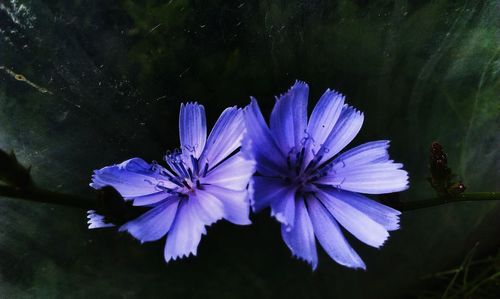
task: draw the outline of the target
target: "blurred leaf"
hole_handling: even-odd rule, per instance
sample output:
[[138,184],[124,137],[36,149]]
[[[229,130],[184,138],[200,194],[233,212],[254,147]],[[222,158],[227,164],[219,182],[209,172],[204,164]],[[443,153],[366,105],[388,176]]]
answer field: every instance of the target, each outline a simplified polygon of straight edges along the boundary
[[17,188],[25,188],[29,187],[32,183],[30,172],[30,167],[26,168],[18,162],[17,158],[13,151],[9,154],[1,149],[0,150],[0,183],[2,182]]

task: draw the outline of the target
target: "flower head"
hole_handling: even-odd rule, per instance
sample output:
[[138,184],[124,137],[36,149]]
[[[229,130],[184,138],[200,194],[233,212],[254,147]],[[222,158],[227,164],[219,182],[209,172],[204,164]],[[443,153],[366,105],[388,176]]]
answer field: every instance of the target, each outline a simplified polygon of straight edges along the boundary
[[286,93],[277,98],[270,119],[270,128],[266,123],[254,98],[245,111],[245,118],[249,148],[256,161],[256,168],[259,175],[253,177],[253,195],[252,206],[255,212],[267,207],[271,207],[271,214],[281,223],[283,239],[294,255],[310,263],[314,270],[317,265],[316,238],[331,258],[340,264],[354,268],[365,268],[365,264],[344,238],[340,225],[361,241],[373,247],[380,247],[388,237],[388,232],[399,228],[399,212],[370,199],[359,193],[378,194],[402,191],[408,188],[408,173],[401,169],[403,165],[390,160],[388,153],[389,141],[376,141],[366,143],[337,155],[358,134],[363,122],[363,114],[344,103],[344,96],[329,89],[321,96],[308,121],[307,113],[308,93],[309,89],[306,83],[297,81]]
[[[196,103],[181,104],[180,115],[180,138],[181,148],[167,153],[164,159],[168,166],[166,168],[154,162],[150,164],[139,158],[133,158],[120,164],[106,167],[95,171],[90,186],[96,189],[111,185],[127,200],[132,200],[134,206],[151,207],[148,211],[137,218],[122,225],[119,231],[127,231],[134,237],[142,242],[156,241],[168,234],[164,253],[165,261],[195,254],[202,235],[206,233],[205,227],[223,218],[233,223],[242,225],[250,224],[247,185],[254,171],[254,162],[246,158],[243,152],[237,152],[245,129],[242,110],[235,107],[226,109],[219,118],[208,138],[206,124],[204,107]],[[105,225],[101,217],[92,211],[89,216],[90,229]]]

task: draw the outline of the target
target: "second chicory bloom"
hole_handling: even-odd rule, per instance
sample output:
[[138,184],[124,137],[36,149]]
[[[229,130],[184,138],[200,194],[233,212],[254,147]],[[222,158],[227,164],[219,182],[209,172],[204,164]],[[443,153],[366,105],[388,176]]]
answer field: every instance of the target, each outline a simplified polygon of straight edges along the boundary
[[369,142],[337,155],[358,134],[363,122],[363,114],[344,103],[344,97],[335,91],[327,90],[316,105],[308,122],[307,111],[309,86],[302,82],[296,82],[287,93],[277,98],[270,120],[270,128],[267,125],[254,98],[244,112],[249,142],[245,142],[255,158],[257,172],[261,175],[253,177],[253,210],[258,211],[271,206],[271,213],[281,223],[283,239],[294,255],[310,263],[315,270],[317,263],[316,238],[332,259],[345,266],[365,269],[365,264],[344,238],[340,225],[361,241],[373,247],[380,247],[388,237],[388,232],[399,228],[399,212],[370,199],[361,194],[381,194],[401,191],[408,188],[408,173],[400,168],[404,165],[391,161],[388,154],[389,140]]
[[[167,235],[164,257],[166,261],[195,254],[202,235],[206,233],[205,227],[223,218],[233,223],[241,225],[250,224],[247,185],[254,171],[254,162],[250,160],[241,152],[234,153],[239,147],[245,128],[242,110],[235,107],[226,109],[219,118],[207,139],[207,131],[204,107],[196,103],[181,104],[179,125],[181,149],[169,153],[164,157],[169,169],[154,163],[150,164],[139,158],[134,158],[117,165],[109,166],[95,171],[90,185],[97,190],[105,186],[112,186],[127,200],[133,201],[133,206],[143,206],[152,208],[136,219],[122,225],[119,231],[126,231],[142,242],[155,241]],[[102,217],[90,211],[89,220],[90,228],[109,226],[102,221]]]

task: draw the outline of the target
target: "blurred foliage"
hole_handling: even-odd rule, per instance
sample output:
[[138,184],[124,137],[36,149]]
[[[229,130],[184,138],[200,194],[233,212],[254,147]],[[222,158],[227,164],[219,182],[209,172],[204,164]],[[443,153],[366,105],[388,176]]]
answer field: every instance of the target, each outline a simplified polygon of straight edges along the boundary
[[424,290],[420,292],[418,298],[422,299],[427,298],[438,298],[449,299],[454,298],[473,299],[489,299],[497,298],[500,293],[500,251],[496,255],[481,259],[476,259],[474,255],[477,246],[475,246],[467,255],[459,267],[433,274],[423,278],[427,286],[424,285]]
[[31,186],[32,182],[30,175],[30,167],[26,168],[18,162],[17,158],[14,152],[7,153],[0,148],[0,185],[8,185],[17,188],[25,188]]
[[[213,123],[223,107],[247,104],[249,94],[257,97],[265,113],[271,111],[273,96],[286,90],[296,78],[309,82],[313,101],[329,86],[347,95],[347,101],[365,113],[365,126],[353,145],[372,139],[391,139],[391,157],[404,163],[410,174],[411,188],[401,200],[416,200],[432,196],[433,189],[426,183],[428,147],[435,139],[445,145],[453,169],[471,192],[500,189],[500,135],[500,78],[500,2],[496,0],[475,1],[351,0],[253,1],[123,0],[97,1],[77,0],[10,0],[0,2],[0,63],[54,94],[44,93],[0,70],[0,148],[13,149],[25,165],[33,165],[32,176],[37,183],[50,189],[84,195],[92,194],[88,184],[92,170],[136,156],[149,160],[160,159],[164,151],[178,146],[177,118],[180,101],[197,100],[206,106],[209,123]],[[244,228],[222,223],[213,226],[202,240],[198,257],[164,265],[161,255],[162,242],[141,245],[127,236],[113,231],[86,231],[85,213],[61,208],[31,205],[6,199],[0,202],[0,292],[3,297],[35,297],[112,298],[168,296],[234,298],[276,297],[325,298],[397,297],[419,287],[418,276],[447,269],[458,262],[473,244],[479,241],[478,258],[497,251],[499,206],[495,204],[459,204],[402,215],[402,230],[394,233],[382,250],[373,250],[352,242],[369,267],[366,273],[341,268],[321,253],[318,271],[312,274],[307,266],[291,258],[279,235],[279,225],[265,213],[253,216],[253,227]]]

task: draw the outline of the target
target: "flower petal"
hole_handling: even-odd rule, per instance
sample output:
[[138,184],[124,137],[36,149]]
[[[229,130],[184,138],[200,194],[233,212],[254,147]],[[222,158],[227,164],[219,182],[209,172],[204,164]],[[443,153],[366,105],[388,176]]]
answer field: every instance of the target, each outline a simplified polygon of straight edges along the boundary
[[198,214],[193,208],[192,204],[188,203],[189,200],[181,200],[176,217],[171,229],[168,235],[164,251],[164,257],[166,262],[180,258],[186,257],[191,254],[196,255],[198,245],[201,239],[201,236],[206,233],[205,226],[203,222],[199,219]]
[[293,187],[290,185],[285,183],[284,179],[255,176],[253,178],[253,196],[251,199],[251,204],[255,213],[271,205],[274,201],[278,201],[288,194]]
[[337,198],[335,192],[326,193],[318,189],[317,197],[328,210],[335,219],[338,222],[346,229],[357,238],[364,243],[377,248],[383,245],[383,244],[387,239],[389,235],[386,229],[381,225],[363,213],[347,203]]
[[332,130],[321,147],[319,153],[321,156],[320,163],[328,160],[334,156],[353,140],[360,130],[362,126],[364,119],[363,113],[360,112],[350,106],[344,105],[337,121]]
[[160,202],[173,195],[166,192],[162,191],[159,192],[134,198],[133,203],[134,206],[146,206],[155,204]]
[[246,188],[252,175],[253,175],[255,166],[255,161],[246,159],[243,154],[240,152],[229,158],[207,173],[206,177],[202,179],[203,184],[209,184],[222,186],[222,187],[235,190],[242,190]]
[[169,181],[165,176],[161,175],[158,171],[159,166],[150,164],[139,158],[133,158],[119,164],[105,167],[99,170],[95,170],[92,179],[91,187],[98,189],[108,186],[115,188],[125,199],[130,199],[136,197],[156,193],[161,190],[158,189],[158,185],[170,188],[175,188],[175,185]]
[[105,228],[113,227],[116,225],[115,224],[107,222],[104,216],[97,213],[97,212],[93,210],[89,210],[87,211],[88,225],[88,229]]
[[328,170],[328,174],[320,178],[316,183],[335,186],[340,189],[357,192],[373,194],[378,194],[403,191],[408,188],[408,176],[407,172],[401,169],[403,165],[389,160],[389,155],[387,150],[389,146],[389,141],[384,140],[366,143],[349,150],[335,158],[330,164],[325,166]]
[[342,168],[335,168],[325,176],[322,177],[317,180],[317,184],[330,185],[340,189],[356,192],[371,194],[381,194],[402,191],[408,189],[408,176],[407,172],[401,169],[403,165],[399,163],[394,163],[390,159],[389,161],[380,163],[371,163],[363,165],[356,165],[352,167],[344,163]]
[[208,226],[223,218],[224,216],[224,211],[222,202],[211,194],[202,190],[197,190],[194,194],[190,195],[188,203],[191,207],[193,212],[198,216],[198,218],[203,224]]
[[323,94],[314,108],[309,121],[307,131],[310,135],[312,142],[307,142],[308,150],[306,151],[305,162],[306,165],[313,157],[315,153],[318,153],[322,145],[333,129],[341,113],[344,103],[345,97],[338,92],[329,89]]
[[137,239],[142,242],[140,243],[158,240],[167,234],[176,215],[177,209],[179,202],[179,198],[175,196],[172,196],[139,217],[126,223],[120,227],[119,231],[127,231]]
[[249,203],[248,194],[247,190],[232,190],[218,186],[214,185],[205,185],[204,190],[197,190],[197,192],[202,194],[207,193],[212,196],[213,196],[222,203],[223,207],[224,214],[224,218],[233,223],[240,225],[244,225],[251,224],[249,217]]
[[240,142],[245,128],[243,113],[242,109],[234,107],[225,109],[217,121],[209,136],[204,150],[200,158],[200,169],[205,169],[205,163],[209,164],[209,170],[215,166],[221,161],[233,152],[240,146]]
[[194,194],[190,195],[188,199],[182,200],[172,228],[169,233],[164,252],[164,257],[167,262],[171,259],[175,259],[189,256],[191,254],[196,255],[198,246],[202,235],[206,234],[205,226],[208,226],[224,217],[224,212],[222,203],[216,198],[205,192],[197,192]]
[[256,166],[259,173],[270,176],[282,175],[286,174],[286,160],[281,150],[276,143],[276,142],[265,122],[256,100],[253,97],[250,104],[244,109],[245,122],[247,130],[247,133],[244,138],[248,140],[243,142],[243,146],[242,151],[251,152],[257,163]]
[[287,188],[286,191],[280,194],[280,196],[276,196],[276,199],[270,202],[271,208],[271,215],[277,219],[281,223],[285,226],[286,230],[290,230],[294,223],[295,213],[295,204],[296,188]]
[[399,229],[399,218],[400,212],[390,207],[384,205],[378,202],[360,194],[352,192],[340,190],[333,188],[329,188],[324,190],[326,192],[338,199],[343,201],[348,204],[365,214],[376,222],[382,225],[385,229],[389,231],[393,231]]
[[306,137],[305,132],[307,124],[307,107],[309,88],[306,82],[296,81],[294,85],[284,94],[277,99],[270,117],[270,127],[271,131],[275,137],[280,148],[284,150],[283,154],[287,155],[290,150],[295,147],[298,149],[301,148],[301,142]]
[[180,139],[181,148],[186,161],[190,161],[190,157],[192,154],[194,158],[198,158],[202,152],[204,148],[206,140],[207,131],[205,113],[204,107],[196,103],[189,103],[185,104],[181,104],[179,121]]
[[334,169],[344,167],[342,166],[348,164],[351,166],[360,165],[377,162],[376,163],[388,161],[389,159],[388,149],[390,141],[386,140],[379,140],[365,143],[349,150],[341,154],[334,159],[332,163]]
[[296,200],[295,215],[293,226],[288,231],[286,225],[281,226],[282,237],[285,242],[294,255],[306,261],[312,265],[313,270],[315,270],[317,266],[317,254],[313,227],[303,199]]
[[359,256],[348,243],[344,237],[336,221],[326,208],[322,205],[320,201],[314,198],[308,197],[307,202],[309,214],[311,218],[315,235],[325,251],[327,252],[330,257],[340,264],[349,267],[366,269],[366,266]]

